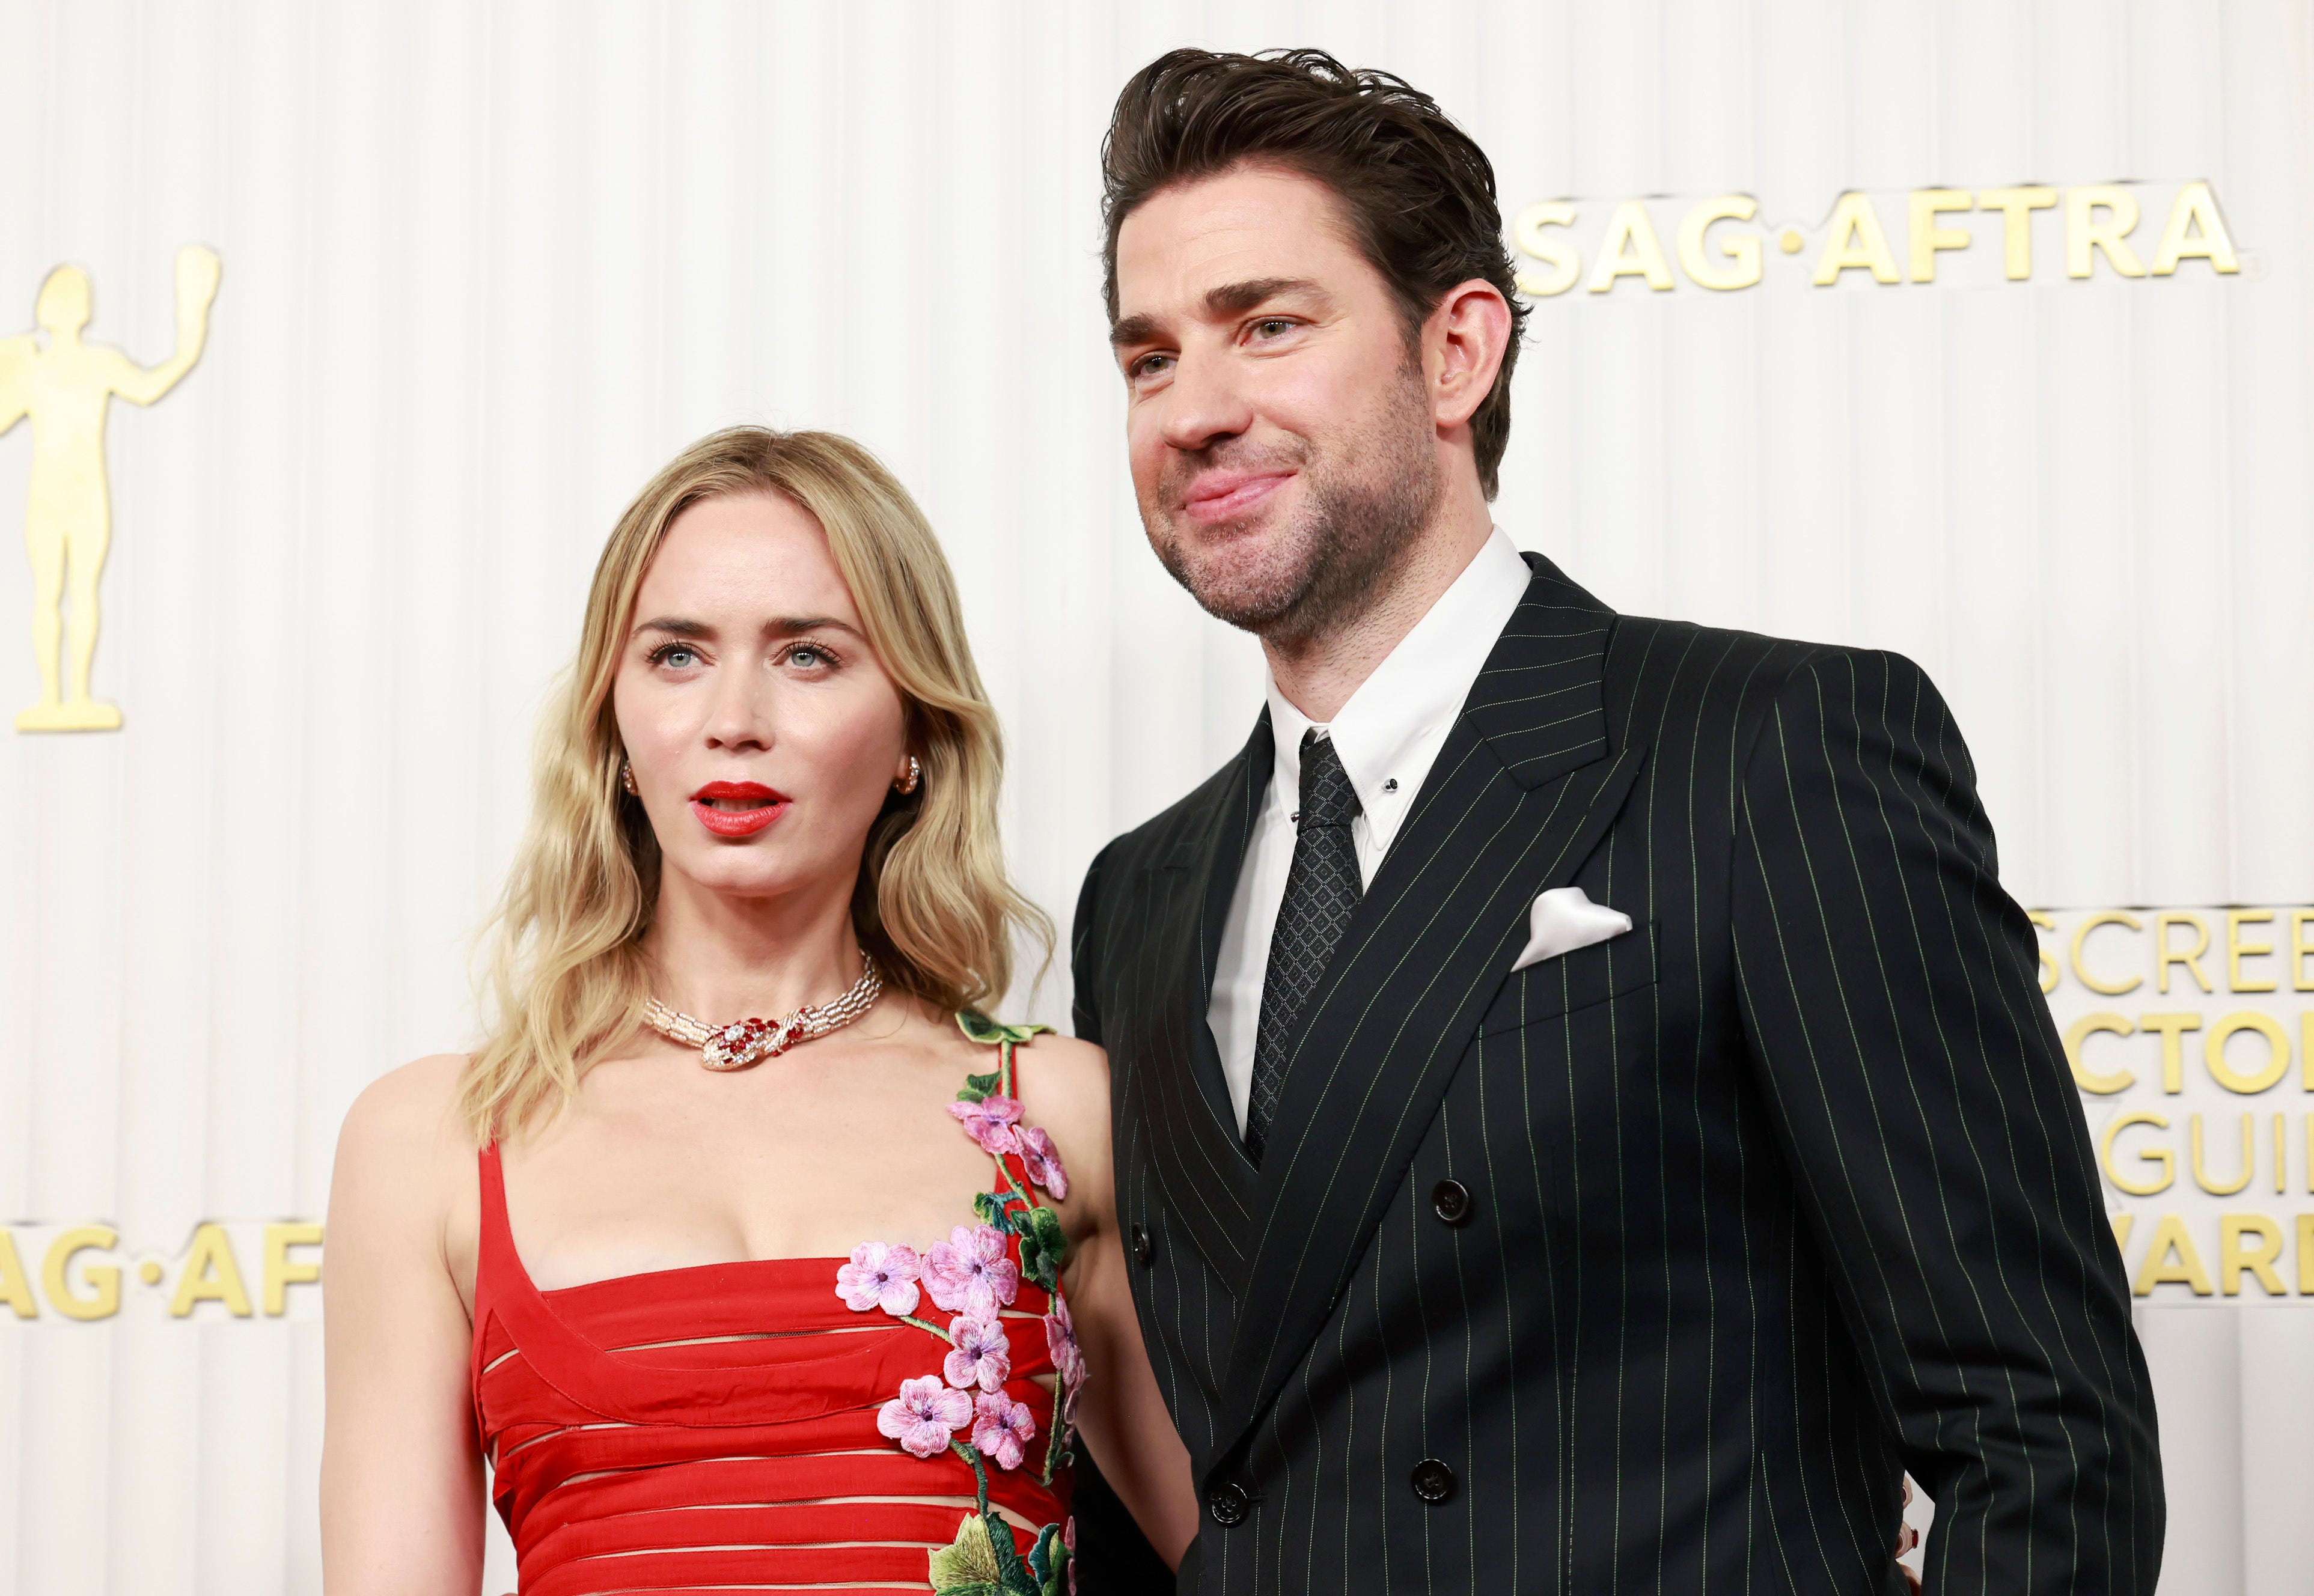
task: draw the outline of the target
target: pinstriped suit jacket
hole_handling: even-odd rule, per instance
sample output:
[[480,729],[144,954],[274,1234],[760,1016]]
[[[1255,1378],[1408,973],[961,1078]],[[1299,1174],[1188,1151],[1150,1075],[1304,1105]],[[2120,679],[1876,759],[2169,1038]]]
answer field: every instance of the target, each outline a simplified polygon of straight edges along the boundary
[[[1120,1220],[1150,1238],[1135,1294],[1157,1372],[1206,1494],[1235,1485],[1252,1503],[1232,1528],[1207,1518],[1179,1577],[1183,1592],[1894,1592],[1900,1474],[1909,1468],[1939,1504],[1928,1565],[1930,1592],[2151,1592],[2165,1515],[2151,1396],[2068,1068],[2041,998],[2030,927],[2001,888],[1967,753],[1927,678],[1903,658],[1616,615],[1534,555],[1534,576],[1312,1001],[1261,1169],[1242,1156],[1206,1016],[1220,930],[1273,756],[1265,719],[1243,753],[1187,799],[1104,850],[1086,879],[1073,939],[1079,1031],[1110,1050]],[[1510,974],[1536,894],[1568,883],[1633,918],[1627,935]],[[1409,1481],[1426,1459],[1452,1469],[1455,1494],[1434,1505]],[[1471,1196],[1463,1223],[1441,1221],[1432,1194],[1451,1178]]]

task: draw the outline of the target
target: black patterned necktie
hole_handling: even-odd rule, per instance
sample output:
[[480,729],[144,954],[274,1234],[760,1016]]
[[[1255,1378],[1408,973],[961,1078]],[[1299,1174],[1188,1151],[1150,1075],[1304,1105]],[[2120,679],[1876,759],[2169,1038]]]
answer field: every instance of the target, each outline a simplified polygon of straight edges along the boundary
[[1361,804],[1331,740],[1312,728],[1300,742],[1300,807],[1295,816],[1297,837],[1267,962],[1243,1140],[1246,1152],[1259,1167],[1306,1002],[1324,972],[1364,892],[1352,826]]

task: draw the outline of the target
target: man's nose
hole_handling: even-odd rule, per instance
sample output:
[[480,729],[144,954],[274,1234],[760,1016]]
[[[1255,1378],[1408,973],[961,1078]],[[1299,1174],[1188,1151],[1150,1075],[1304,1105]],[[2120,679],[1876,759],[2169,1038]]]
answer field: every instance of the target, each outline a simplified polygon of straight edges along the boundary
[[1169,448],[1194,453],[1248,430],[1253,419],[1250,405],[1226,355],[1184,350],[1161,396],[1161,436]]

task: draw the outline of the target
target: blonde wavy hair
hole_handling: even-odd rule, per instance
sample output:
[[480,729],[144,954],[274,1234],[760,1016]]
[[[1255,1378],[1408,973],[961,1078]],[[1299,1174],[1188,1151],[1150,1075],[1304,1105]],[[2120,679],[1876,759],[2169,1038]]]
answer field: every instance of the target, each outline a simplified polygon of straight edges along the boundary
[[905,701],[909,750],[923,763],[923,780],[914,796],[889,795],[868,838],[852,904],[853,930],[888,983],[947,1011],[997,1001],[1011,984],[1016,937],[1052,948],[1050,921],[1011,886],[1002,863],[997,808],[1002,760],[1000,731],[970,654],[952,574],[936,537],[911,495],[864,447],[838,435],[740,427],[701,439],[662,469],[623,514],[600,558],[588,595],[578,656],[542,716],[534,757],[534,810],[502,896],[483,930],[490,947],[483,1002],[492,1028],[461,1075],[459,1107],[480,1142],[519,1131],[539,1113],[566,1104],[588,1067],[633,1033],[650,983],[640,939],[651,922],[660,876],[660,849],[640,804],[623,792],[613,688],[642,578],[670,525],[690,505],[735,494],[778,494],[806,509],[824,529],[871,644]]

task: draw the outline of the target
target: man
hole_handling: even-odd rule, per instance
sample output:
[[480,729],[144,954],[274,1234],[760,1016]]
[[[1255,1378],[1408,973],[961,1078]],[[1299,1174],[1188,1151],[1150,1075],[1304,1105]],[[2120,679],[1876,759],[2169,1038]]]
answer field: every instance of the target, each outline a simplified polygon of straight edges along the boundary
[[1618,615],[1490,523],[1520,320],[1488,163],[1425,95],[1307,50],[1258,59],[1184,49],[1153,62],[1124,89],[1106,149],[1108,296],[1137,497],[1153,548],[1208,611],[1261,637],[1269,701],[1243,752],[1198,790],[1103,851],[1085,881],[1073,939],[1079,1028],[1111,1052],[1118,1198],[1144,1331],[1207,1511],[1179,1578],[1185,1592],[1892,1592],[1903,1473],[1935,1500],[1931,1591],[2151,1592],[2164,1524],[2151,1398],[2070,1074],[2038,992],[2033,933],[2000,886],[1968,757],[1934,688],[1903,658]]

